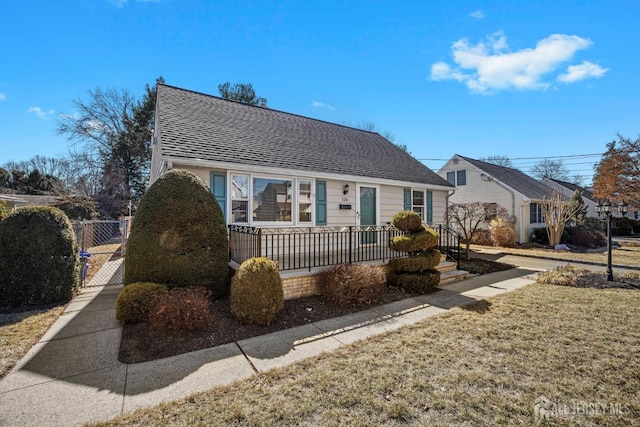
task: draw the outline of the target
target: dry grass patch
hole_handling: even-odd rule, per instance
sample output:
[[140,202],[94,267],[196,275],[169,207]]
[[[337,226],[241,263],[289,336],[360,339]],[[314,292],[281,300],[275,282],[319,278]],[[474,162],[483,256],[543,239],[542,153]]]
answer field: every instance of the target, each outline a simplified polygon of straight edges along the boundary
[[0,378],[3,378],[44,334],[63,312],[64,306],[57,306],[30,311],[0,314]]
[[93,277],[107,261],[111,260],[121,248],[120,242],[115,244],[109,244],[91,247],[89,250],[91,256],[88,260],[89,267],[84,282],[85,285],[89,283]]
[[640,291],[619,289],[594,289],[535,284],[520,290],[478,303],[477,307],[458,308],[427,321],[357,343],[285,368],[258,375],[250,379],[121,417],[101,425],[251,425],[318,425],[327,426],[450,425],[467,426],[490,425],[534,425],[534,402],[540,395],[559,405],[572,405],[592,402],[625,405],[623,414],[575,415],[552,419],[553,425],[640,425],[640,360],[637,356],[640,349]]
[[[507,248],[499,248],[504,254],[537,256],[557,258],[569,261],[584,261],[605,264],[607,263],[607,253],[605,249],[601,252],[586,253],[557,251],[550,249],[535,248],[529,249]],[[640,267],[640,246],[624,245],[623,246],[612,250],[612,258],[613,264]]]

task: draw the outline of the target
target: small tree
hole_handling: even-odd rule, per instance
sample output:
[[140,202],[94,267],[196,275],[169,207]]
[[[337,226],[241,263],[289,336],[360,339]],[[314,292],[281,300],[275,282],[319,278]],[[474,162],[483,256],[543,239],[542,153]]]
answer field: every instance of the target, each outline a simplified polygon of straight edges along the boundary
[[481,229],[484,224],[493,219],[501,219],[507,222],[509,216],[506,209],[494,203],[486,203],[475,201],[477,202],[453,204],[449,206],[448,212],[448,216],[450,224],[459,231],[463,238],[462,243],[464,243],[467,259],[469,255],[469,248],[474,235]]
[[569,203],[569,209],[575,209],[575,214],[570,220],[571,223],[576,226],[581,226],[585,225],[586,221],[587,208],[584,203],[581,192],[576,189]]
[[543,197],[541,207],[544,221],[547,226],[547,231],[549,239],[549,243],[552,247],[560,243],[561,238],[566,225],[569,220],[574,217],[580,208],[578,204],[572,205],[564,199],[560,191],[554,191],[550,197]]

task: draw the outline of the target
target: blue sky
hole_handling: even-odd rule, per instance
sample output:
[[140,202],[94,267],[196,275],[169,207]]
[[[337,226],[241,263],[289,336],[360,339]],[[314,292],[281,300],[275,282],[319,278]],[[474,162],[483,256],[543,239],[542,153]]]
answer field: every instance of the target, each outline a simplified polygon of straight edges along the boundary
[[[68,0],[64,1],[5,1],[0,4],[0,162],[26,160],[36,155],[56,156],[68,153],[68,140],[54,133],[59,114],[74,114],[71,101],[98,87],[120,87],[140,97],[146,85],[162,75],[168,84],[214,95],[220,82],[251,82],[259,95],[268,98],[268,107],[341,124],[373,122],[383,131],[389,131],[419,159],[449,159],[454,153],[474,158],[496,155],[508,156],[525,171],[541,157],[561,158],[572,173],[591,177],[592,165],[599,157],[559,157],[601,153],[618,132],[634,139],[640,132],[640,33],[636,27],[640,14],[640,1],[468,1],[445,2],[417,1],[321,1],[264,2],[165,0]],[[423,160],[426,165],[437,171],[444,160]]]

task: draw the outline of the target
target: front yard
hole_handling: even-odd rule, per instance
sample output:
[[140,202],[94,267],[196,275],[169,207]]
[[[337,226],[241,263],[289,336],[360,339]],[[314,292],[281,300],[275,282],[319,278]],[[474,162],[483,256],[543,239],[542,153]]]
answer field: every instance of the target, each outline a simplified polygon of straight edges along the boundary
[[[607,264],[607,253],[606,248],[602,248],[597,252],[578,252],[556,251],[552,249],[532,248],[520,249],[522,248],[504,248],[482,247],[483,248],[500,250],[504,254],[560,258],[569,261],[580,261],[604,264]],[[640,267],[640,244],[633,245],[622,243],[622,246],[612,249],[612,261],[614,265],[622,265]],[[481,246],[472,245],[472,248]]]
[[546,413],[554,425],[640,425],[640,360],[637,356],[640,349],[640,294],[637,290],[580,288],[535,284],[523,289],[436,317],[428,321],[354,344],[325,355],[187,398],[134,413],[100,425],[368,425],[536,425],[535,409],[537,403],[538,415]]

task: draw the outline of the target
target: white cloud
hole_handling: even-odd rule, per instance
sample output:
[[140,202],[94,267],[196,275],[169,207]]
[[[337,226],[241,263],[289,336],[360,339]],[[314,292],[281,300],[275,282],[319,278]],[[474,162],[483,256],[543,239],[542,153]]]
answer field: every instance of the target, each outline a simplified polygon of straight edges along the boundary
[[[430,79],[437,81],[451,79],[465,84],[472,92],[485,94],[507,89],[530,90],[546,90],[551,84],[544,78],[549,74],[556,72],[561,65],[570,60],[577,51],[585,49],[592,45],[591,41],[574,35],[554,34],[537,42],[537,46],[510,52],[506,37],[501,31],[488,36],[486,41],[471,45],[467,39],[457,40],[452,46],[452,52],[455,68],[444,62],[439,62],[432,65]],[[580,80],[580,76],[595,76],[599,71],[601,75],[608,70],[595,66],[597,69],[584,64],[592,64],[586,61],[581,66],[570,66],[562,81],[568,83]]]
[[330,105],[323,102],[317,101],[312,101],[312,107],[317,108],[326,108],[332,111],[334,110],[334,107]]
[[0,93],[0,101],[5,100],[6,100],[6,95],[4,93]]
[[40,118],[45,120],[49,118],[51,116],[55,114],[55,111],[51,109],[47,111],[43,111],[40,107],[29,107],[27,111],[27,112],[32,113],[36,115]]
[[584,60],[583,63],[579,65],[572,65],[567,67],[567,72],[558,76],[557,80],[564,83],[571,83],[586,79],[587,78],[600,78],[610,69],[606,68],[603,68],[596,64]]
[[484,12],[481,10],[476,10],[476,11],[469,13],[469,15],[467,16],[478,19],[483,19],[485,16]]

